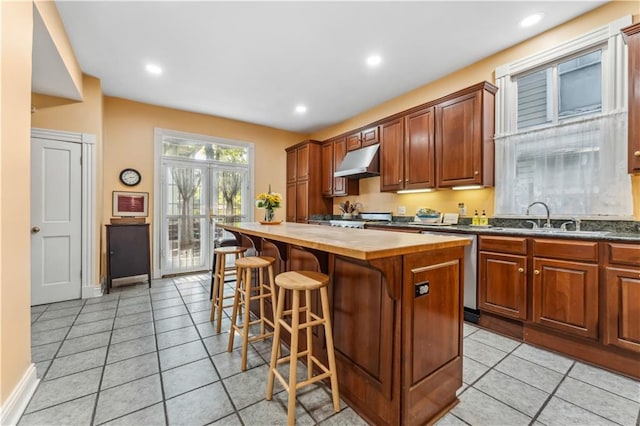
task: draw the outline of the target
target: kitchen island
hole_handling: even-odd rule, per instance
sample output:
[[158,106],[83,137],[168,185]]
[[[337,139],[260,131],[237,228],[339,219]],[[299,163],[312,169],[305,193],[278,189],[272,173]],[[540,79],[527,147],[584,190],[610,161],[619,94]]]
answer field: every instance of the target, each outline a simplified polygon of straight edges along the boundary
[[[456,237],[419,235],[360,229],[335,228],[287,222],[277,225],[264,225],[257,223],[237,223],[220,225],[258,252],[278,258],[277,271],[309,269],[327,273],[331,277],[329,292],[340,394],[357,412],[373,424],[386,425],[416,425],[434,422],[457,403],[456,390],[462,386],[463,249],[469,240]],[[324,348],[324,338],[320,326],[313,329],[314,348]],[[318,311],[318,300],[312,300],[312,310]],[[317,357],[326,360],[326,353],[320,352]]]

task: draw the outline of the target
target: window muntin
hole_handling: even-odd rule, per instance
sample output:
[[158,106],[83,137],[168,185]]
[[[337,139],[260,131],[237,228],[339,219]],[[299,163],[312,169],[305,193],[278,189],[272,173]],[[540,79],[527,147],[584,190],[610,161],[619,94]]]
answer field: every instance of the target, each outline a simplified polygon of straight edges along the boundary
[[587,114],[598,113],[602,112],[602,50],[598,49],[550,64],[541,69],[515,77],[517,88],[517,126],[518,130],[539,126],[556,124],[561,120]]

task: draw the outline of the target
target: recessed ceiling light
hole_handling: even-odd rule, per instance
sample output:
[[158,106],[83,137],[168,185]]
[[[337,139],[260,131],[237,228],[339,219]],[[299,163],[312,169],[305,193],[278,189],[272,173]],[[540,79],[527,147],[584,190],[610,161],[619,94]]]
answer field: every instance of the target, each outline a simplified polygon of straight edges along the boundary
[[536,24],[537,23],[542,19],[543,15],[542,13],[537,13],[530,15],[525,18],[520,22],[520,26],[523,27],[529,27]]
[[366,60],[368,66],[373,67],[380,65],[380,64],[382,61],[382,60],[381,56],[377,55],[370,55]]
[[159,75],[162,74],[162,69],[160,66],[153,64],[147,64],[146,66],[146,70],[150,73],[155,75]]
[[307,112],[307,107],[304,105],[297,105],[295,108],[295,112],[298,114],[303,114]]

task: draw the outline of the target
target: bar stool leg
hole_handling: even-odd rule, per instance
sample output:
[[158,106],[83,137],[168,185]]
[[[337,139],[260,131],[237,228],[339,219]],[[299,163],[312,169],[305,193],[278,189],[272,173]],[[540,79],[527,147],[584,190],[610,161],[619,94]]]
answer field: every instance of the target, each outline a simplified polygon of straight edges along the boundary
[[327,287],[322,287],[320,290],[322,309],[324,320],[325,336],[327,347],[328,361],[331,374],[330,378],[333,403],[335,413],[340,411],[339,395],[337,372],[335,359],[334,344],[332,334],[330,315],[328,300]]
[[217,311],[217,319],[216,332],[219,334],[221,330],[222,313],[224,308],[224,302],[225,272],[224,272],[226,260],[225,258],[225,263],[221,264],[223,269],[221,273],[220,282],[219,286],[216,288],[214,288],[214,293],[217,289],[218,304]]
[[[263,319],[265,318],[264,313],[264,272],[263,268],[259,268],[259,306],[260,318]],[[265,333],[265,324],[264,320],[260,320],[260,332],[263,336]]]
[[[220,282],[219,276],[218,274],[222,255],[217,253],[215,257],[215,262],[213,274],[213,288],[211,300],[212,304],[211,314],[210,317],[210,321],[214,320],[216,309],[218,305],[218,301],[219,295],[218,297]],[[220,332],[218,329],[218,333]]]
[[295,410],[296,402],[297,372],[298,344],[299,324],[300,290],[293,290],[292,310],[291,341],[289,383],[288,408],[288,426],[295,426]]
[[268,378],[266,398],[268,400],[272,400],[274,382],[275,376],[274,372],[277,365],[277,360],[280,350],[280,343],[279,345],[281,330],[280,319],[282,316],[284,308],[284,290],[279,292],[277,306],[274,323],[274,332],[272,348]]
[[[313,331],[311,326],[306,327],[307,349],[307,366],[308,374],[307,374],[309,381],[313,375],[312,352],[312,348],[313,346],[312,341],[313,335],[312,333]],[[305,302],[306,306],[305,317],[305,322],[309,322],[312,321],[311,315],[311,293],[309,290],[305,290]]]
[[241,371],[246,371],[247,365],[247,357],[249,333],[250,313],[251,284],[252,280],[252,272],[251,268],[245,268],[245,276],[243,284],[244,286],[244,297],[243,304],[245,311],[243,327],[242,359],[241,362]]
[[243,274],[240,268],[236,268],[236,286],[234,294],[234,299],[232,315],[231,322],[230,333],[228,347],[228,352],[232,352],[233,348],[235,331],[235,327],[237,323],[237,319],[238,311],[240,303],[240,293],[244,280]]

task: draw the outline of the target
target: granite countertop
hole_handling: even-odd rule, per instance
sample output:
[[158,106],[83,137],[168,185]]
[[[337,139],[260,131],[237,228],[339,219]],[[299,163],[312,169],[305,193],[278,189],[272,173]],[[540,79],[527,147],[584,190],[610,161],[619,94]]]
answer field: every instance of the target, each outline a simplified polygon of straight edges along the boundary
[[609,231],[602,229],[579,232],[572,231],[562,232],[557,229],[552,232],[541,230],[534,231],[528,228],[523,228],[496,226],[491,226],[451,225],[444,226],[424,224],[416,224],[403,221],[394,221],[388,224],[380,223],[376,223],[372,226],[393,228],[416,229],[431,231],[485,235],[494,235],[555,238],[566,239],[580,239],[606,241],[640,242],[640,233],[636,232],[621,232],[617,230]]
[[243,223],[222,224],[216,225],[227,230],[318,250],[364,260],[376,259],[452,247],[468,245],[469,240],[454,236],[431,236],[425,235],[371,230],[366,232],[361,229],[331,227],[287,222],[275,225],[264,225],[257,222],[241,222]]

